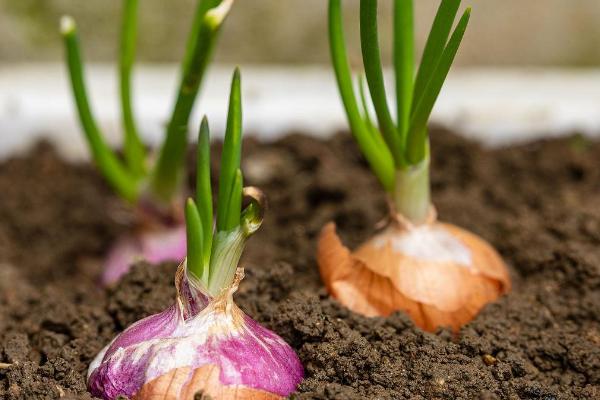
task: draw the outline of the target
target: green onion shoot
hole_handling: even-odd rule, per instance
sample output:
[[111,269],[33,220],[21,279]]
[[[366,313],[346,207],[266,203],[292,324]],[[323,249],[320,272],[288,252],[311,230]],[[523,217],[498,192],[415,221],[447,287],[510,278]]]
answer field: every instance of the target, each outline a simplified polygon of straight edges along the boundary
[[[243,269],[238,264],[247,239],[262,223],[265,200],[259,189],[243,187],[243,178],[240,168],[242,121],[239,71],[235,71],[232,83],[228,121],[221,162],[216,218],[213,212],[213,199],[210,181],[210,135],[207,118],[203,119],[198,137],[197,180],[196,196],[187,200],[185,211],[187,234],[187,257],[180,265],[175,276],[176,296],[174,304],[160,313],[149,316],[133,324],[111,341],[90,364],[88,372],[88,388],[93,395],[104,399],[133,398],[141,400],[164,399],[190,399],[198,397],[198,393],[216,399],[281,399],[292,394],[304,376],[304,369],[294,350],[277,334],[265,328],[247,315],[234,303],[233,296],[243,278]],[[242,197],[250,199],[248,206],[243,206]]]
[[[378,0],[360,0],[360,39],[364,72],[354,79],[349,64],[345,41],[341,0],[329,0],[329,38],[332,62],[339,91],[351,131],[363,155],[389,197],[390,213],[388,226],[352,253],[342,245],[331,223],[324,228],[319,242],[318,259],[322,277],[331,294],[352,310],[369,316],[386,315],[399,310],[407,312],[418,326],[431,331],[443,325],[456,330],[473,318],[484,305],[510,289],[510,281],[506,267],[497,252],[482,239],[455,226],[438,222],[431,201],[429,176],[430,160],[428,121],[457,53],[470,19],[471,9],[467,8],[458,18],[461,0],[441,0],[419,63],[415,64],[414,5],[412,0],[393,0],[393,61],[395,109],[389,104],[379,44]],[[354,83],[358,81],[358,95]]]
[[[61,31],[66,51],[66,59],[72,90],[82,129],[94,162],[107,182],[118,195],[136,206],[145,220],[141,222],[143,233],[122,238],[109,253],[102,281],[109,284],[118,279],[136,259],[143,258],[153,262],[179,259],[185,252],[185,229],[183,225],[183,214],[177,202],[185,194],[184,179],[184,163],[188,140],[188,127],[190,116],[222,27],[234,0],[199,0],[193,17],[193,21],[181,67],[181,74],[175,100],[165,134],[165,139],[156,157],[149,153],[141,140],[132,105],[132,71],[136,50],[139,0],[123,0],[123,13],[120,38],[119,67],[120,99],[123,133],[123,156],[119,156],[107,143],[92,110],[85,81],[82,57],[76,23],[71,17],[66,16],[61,19]],[[149,225],[153,231],[148,232]]]

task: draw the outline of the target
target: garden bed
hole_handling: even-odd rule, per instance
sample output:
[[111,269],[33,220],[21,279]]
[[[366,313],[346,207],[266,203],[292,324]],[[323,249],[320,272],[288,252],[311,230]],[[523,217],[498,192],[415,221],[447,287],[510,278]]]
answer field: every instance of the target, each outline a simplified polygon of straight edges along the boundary
[[[263,228],[249,242],[245,256],[246,277],[237,295],[237,303],[251,316],[278,333],[297,350],[307,374],[294,397],[301,399],[600,399],[600,163],[600,144],[575,137],[495,150],[482,150],[478,145],[438,129],[433,131],[433,198],[441,218],[475,232],[491,242],[510,264],[514,285],[512,293],[488,307],[456,336],[443,329],[432,335],[418,329],[400,312],[388,318],[367,319],[349,312],[327,296],[319,277],[315,259],[316,238],[323,224],[334,219],[345,242],[352,247],[367,239],[386,212],[385,197],[348,134],[322,140],[293,134],[269,145],[246,139],[244,162],[246,182],[264,188],[270,203]],[[148,314],[158,312],[173,301],[175,264],[155,266],[140,263],[117,286],[103,291],[96,285],[102,256],[115,237],[135,221],[135,216],[115,197],[90,165],[71,166],[62,161],[49,145],[39,145],[28,155],[0,163],[0,398],[19,399],[90,398],[84,381],[88,365],[97,352],[123,328]]]

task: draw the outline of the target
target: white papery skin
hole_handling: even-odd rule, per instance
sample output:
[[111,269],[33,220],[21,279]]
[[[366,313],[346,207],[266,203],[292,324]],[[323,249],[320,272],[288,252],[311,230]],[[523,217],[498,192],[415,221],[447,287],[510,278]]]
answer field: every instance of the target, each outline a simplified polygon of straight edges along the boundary
[[434,262],[448,262],[463,266],[467,268],[471,268],[472,262],[472,256],[471,251],[467,246],[446,230],[436,225],[422,225],[411,229],[409,233],[400,235],[392,230],[373,238],[372,245],[377,248],[384,248],[388,242],[396,252],[404,254],[418,260]]

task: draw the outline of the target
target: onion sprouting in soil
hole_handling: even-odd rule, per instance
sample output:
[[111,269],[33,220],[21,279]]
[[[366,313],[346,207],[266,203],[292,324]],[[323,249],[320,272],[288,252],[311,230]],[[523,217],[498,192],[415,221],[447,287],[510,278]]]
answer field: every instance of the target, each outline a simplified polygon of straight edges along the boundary
[[350,309],[368,316],[385,316],[400,310],[409,314],[417,326],[430,331],[442,326],[457,330],[472,319],[484,305],[510,290],[510,280],[506,266],[496,251],[481,238],[455,226],[439,222],[431,202],[429,176],[430,155],[427,122],[460,45],[470,17],[470,9],[466,9],[453,31],[452,27],[460,5],[460,0],[442,0],[430,32],[418,69],[414,69],[413,1],[409,0],[394,0],[394,69],[396,81],[397,123],[393,118],[388,106],[378,39],[377,0],[360,0],[360,22],[361,44],[366,80],[378,125],[372,123],[362,78],[359,82],[360,103],[356,100],[345,44],[340,0],[329,0],[329,28],[331,55],[339,89],[352,133],[371,168],[388,194],[390,213],[385,229],[352,252],[343,246],[332,223],[324,227],[320,236],[317,255],[322,278],[331,294]]
[[[303,377],[303,367],[293,349],[281,338],[244,314],[233,301],[233,295],[243,277],[243,270],[238,265],[246,240],[261,226],[265,205],[264,195],[256,188],[243,188],[243,177],[240,169],[242,121],[241,117],[240,76],[237,70],[233,78],[228,119],[221,162],[216,220],[213,224],[212,193],[210,182],[210,151],[208,122],[204,118],[199,133],[196,200],[188,199],[185,209],[187,240],[187,256],[178,269],[175,280],[177,292],[175,304],[164,311],[134,323],[103,349],[90,366],[88,376],[88,386],[92,394],[110,400],[123,396],[138,400],[161,399],[193,400],[199,394],[214,399],[281,399],[292,393]],[[242,212],[243,196],[251,201]]]
[[92,112],[85,83],[76,25],[72,17],[64,16],[61,21],[61,32],[65,43],[67,67],[82,129],[94,162],[109,185],[124,199],[134,205],[139,223],[131,232],[118,240],[110,251],[106,259],[102,283],[109,284],[119,279],[135,261],[144,259],[156,262],[182,259],[185,255],[185,231],[182,201],[187,190],[183,185],[185,152],[187,148],[188,122],[207,67],[210,61],[219,33],[234,0],[199,0],[195,13],[181,69],[181,75],[174,106],[166,129],[165,140],[156,157],[149,155],[139,136],[132,105],[131,79],[137,36],[137,18],[138,0],[123,0],[123,13],[119,59],[120,97],[124,138],[122,159],[108,146]]

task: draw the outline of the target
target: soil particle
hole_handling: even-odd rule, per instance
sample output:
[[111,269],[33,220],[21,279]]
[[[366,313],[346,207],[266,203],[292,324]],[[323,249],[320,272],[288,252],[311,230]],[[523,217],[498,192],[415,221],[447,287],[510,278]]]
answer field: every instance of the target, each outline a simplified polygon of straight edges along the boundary
[[160,312],[172,304],[175,297],[174,277],[175,271],[175,264],[169,263],[155,266],[151,266],[145,263],[140,263],[132,268],[130,272],[113,287],[108,289],[109,300],[108,305],[108,311],[117,324],[120,331],[140,319],[140,317]]
[[[245,141],[244,167],[249,184],[258,184],[267,194],[271,205],[263,227],[249,243],[243,261],[247,274],[235,298],[250,316],[277,332],[298,351],[307,375],[292,399],[526,399],[549,400],[600,398],[600,212],[600,144],[576,138],[541,142],[490,151],[439,129],[432,133],[432,174],[433,198],[441,219],[465,227],[492,242],[510,265],[514,283],[513,292],[487,307],[456,336],[443,329],[431,334],[422,332],[401,312],[386,318],[367,318],[353,314],[328,297],[320,281],[314,257],[317,234],[326,222],[334,220],[345,243],[354,247],[369,237],[385,213],[385,198],[348,134],[322,141],[296,133],[267,146],[251,139]],[[95,284],[102,255],[118,234],[134,223],[133,214],[109,192],[90,165],[67,165],[45,144],[25,157],[15,158],[0,165],[0,399],[91,399],[84,386],[88,363],[119,331],[136,320],[159,311],[172,302],[175,263],[156,266],[140,263],[114,287],[101,289]]]

